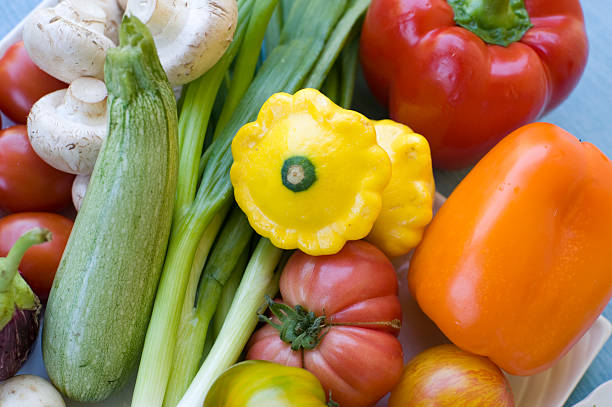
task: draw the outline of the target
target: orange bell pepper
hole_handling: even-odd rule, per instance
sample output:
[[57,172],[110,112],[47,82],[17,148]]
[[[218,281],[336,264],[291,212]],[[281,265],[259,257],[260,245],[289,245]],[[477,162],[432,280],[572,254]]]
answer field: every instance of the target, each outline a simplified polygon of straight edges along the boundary
[[505,138],[481,160],[454,191],[431,223],[413,257],[408,278],[411,291],[422,309],[452,342],[467,351],[486,356],[510,374],[531,375],[547,369],[563,356],[581,337],[604,309],[612,295],[612,162],[592,144],[578,140],[562,129],[551,124],[537,123],[522,127]]

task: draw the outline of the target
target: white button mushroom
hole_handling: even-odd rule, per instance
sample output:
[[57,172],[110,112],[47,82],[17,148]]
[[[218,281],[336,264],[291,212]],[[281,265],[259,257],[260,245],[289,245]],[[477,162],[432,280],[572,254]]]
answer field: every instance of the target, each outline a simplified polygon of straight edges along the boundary
[[74,206],[78,213],[80,209],[83,201],[90,181],[91,175],[78,175],[73,182],[72,189],[72,198]]
[[35,11],[26,19],[23,30],[24,45],[29,55],[35,64],[44,71],[58,79],[68,83],[82,76],[89,76],[103,79],[105,57],[108,49],[115,46],[114,42],[104,34],[108,31],[113,32],[117,28],[107,16],[107,12],[99,4],[100,0],[93,1],[87,0],[64,0],[54,7],[50,8],[42,8]]
[[76,174],[90,174],[93,170],[100,148],[107,135],[108,118],[106,105],[107,91],[105,84],[97,79],[84,77],[73,81],[67,90],[59,90],[43,97],[33,106],[28,117],[28,135],[32,146],[36,153],[47,163],[57,169],[66,172]]
[[235,0],[128,0],[126,14],[134,15],[147,25],[153,35],[161,62],[171,84],[180,85],[187,83],[199,77],[214,65],[221,57],[232,40],[237,22],[237,5]]
[[121,23],[123,14],[123,8],[120,8],[120,3],[116,0],[90,0],[94,3],[97,4],[105,11],[106,15],[106,22],[105,35],[109,38],[116,44],[118,44],[118,35],[119,27]]
[[0,406],[5,407],[66,407],[64,400],[56,389],[51,384],[41,377],[30,375],[18,375],[0,383]]

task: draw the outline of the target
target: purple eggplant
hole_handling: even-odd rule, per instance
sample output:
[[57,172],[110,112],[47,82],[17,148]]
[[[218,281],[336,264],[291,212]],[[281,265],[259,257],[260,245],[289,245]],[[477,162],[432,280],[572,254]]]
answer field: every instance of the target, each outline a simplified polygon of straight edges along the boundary
[[31,246],[52,240],[50,230],[40,228],[36,228],[27,232],[19,238],[5,258],[0,258],[0,380],[4,380],[16,374],[28,358],[38,333],[41,310],[41,302],[18,272],[18,267],[25,253]]

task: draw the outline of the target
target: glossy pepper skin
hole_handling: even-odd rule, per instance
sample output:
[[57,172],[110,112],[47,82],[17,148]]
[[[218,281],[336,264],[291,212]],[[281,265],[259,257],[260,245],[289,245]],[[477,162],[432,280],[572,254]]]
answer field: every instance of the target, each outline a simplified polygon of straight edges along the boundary
[[[435,166],[443,168],[460,168],[474,163],[503,137],[524,124],[531,122],[560,104],[575,87],[586,65],[588,52],[588,46],[580,0],[525,0],[524,4],[532,25],[521,38],[505,47],[488,43],[471,31],[456,24],[454,11],[446,0],[373,0],[364,23],[361,39],[360,56],[367,82],[378,99],[388,106],[392,119],[406,124],[427,138],[431,147]],[[465,3],[477,3],[477,0],[461,0]]]
[[522,127],[505,138],[482,159],[453,192],[431,223],[412,259],[408,277],[410,289],[420,306],[452,342],[467,351],[486,356],[507,372],[517,375],[531,375],[547,369],[564,355],[581,337],[604,309],[612,296],[612,210],[612,162],[593,145],[579,140],[562,129],[550,124],[536,123]]
[[236,201],[247,216],[252,227],[261,235],[270,239],[275,246],[285,249],[299,249],[311,255],[323,255],[334,254],[341,250],[347,240],[357,240],[367,236],[380,212],[382,204],[382,193],[391,176],[391,163],[386,153],[377,143],[375,130],[371,121],[359,113],[341,108],[315,89],[303,89],[292,95],[280,93],[271,96],[261,108],[256,121],[245,125],[239,130],[232,143],[233,163],[230,174]]
[[208,393],[203,407],[258,407],[262,406],[285,407],[327,407],[326,395],[321,385],[316,377],[305,369],[285,366],[265,361],[244,361],[233,366],[224,372],[215,382]]
[[391,179],[383,192],[381,211],[370,233],[366,239],[378,247],[389,257],[396,257],[406,254],[415,247],[421,240],[424,229],[432,219],[435,188],[429,145],[424,137],[413,132],[409,127],[390,120],[374,121],[378,143],[387,153],[391,161],[392,171]]

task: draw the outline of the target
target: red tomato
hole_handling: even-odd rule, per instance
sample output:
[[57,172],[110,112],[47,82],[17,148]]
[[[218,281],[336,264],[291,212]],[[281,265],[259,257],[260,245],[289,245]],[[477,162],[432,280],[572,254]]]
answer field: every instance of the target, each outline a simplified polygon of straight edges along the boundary
[[[302,313],[309,321],[286,332],[282,340],[278,329],[268,324],[253,335],[246,359],[266,360],[286,365],[305,368],[313,373],[321,382],[327,392],[343,407],[364,407],[372,405],[390,391],[399,379],[403,366],[403,354],[401,345],[396,337],[401,319],[401,309],[398,297],[398,284],[394,268],[383,253],[372,245],[363,241],[354,241],[346,244],[340,252],[334,255],[314,257],[298,251],[291,257],[282,274],[280,282],[280,291],[284,302],[291,307],[301,306],[306,310]],[[322,325],[316,329],[318,316],[323,316],[318,322]],[[294,337],[292,344],[285,342],[290,337]],[[296,348],[301,341],[305,346]],[[310,334],[300,336],[305,330]],[[314,313],[309,319],[308,312]]]
[[388,406],[393,407],[428,406],[446,407],[463,406],[481,406],[514,407],[513,395],[507,380],[499,368],[487,358],[468,353],[452,345],[442,345],[427,350],[418,355],[407,364],[401,379],[392,392]]
[[46,164],[33,150],[28,139],[26,126],[20,125],[0,130],[0,208],[10,212],[33,211],[51,211],[65,208],[71,201],[71,189],[74,175],[61,172]]
[[38,68],[32,61],[24,47],[22,40],[10,47],[0,61],[0,109],[5,115],[16,123],[25,124],[32,105],[43,96],[57,90],[67,88],[66,84],[52,77]]
[[54,277],[73,226],[73,221],[63,216],[51,213],[39,212],[28,212],[24,213],[13,214],[0,219],[0,256],[6,256],[11,248],[21,235],[35,227],[48,228],[52,234],[52,241],[31,247],[25,254],[20,264],[19,270],[32,289],[39,297],[42,302],[46,302],[53,282]]

